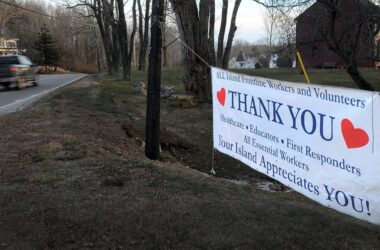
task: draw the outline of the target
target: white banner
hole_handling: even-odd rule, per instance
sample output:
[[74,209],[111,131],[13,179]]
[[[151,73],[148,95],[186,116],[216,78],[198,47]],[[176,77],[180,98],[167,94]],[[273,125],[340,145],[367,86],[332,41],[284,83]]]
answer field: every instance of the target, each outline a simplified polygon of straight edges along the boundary
[[376,140],[380,135],[380,93],[344,88],[299,84],[248,76],[219,69],[212,68],[214,148],[221,152],[239,160],[256,170],[274,179],[316,201],[326,206],[350,215],[380,225],[380,140]]

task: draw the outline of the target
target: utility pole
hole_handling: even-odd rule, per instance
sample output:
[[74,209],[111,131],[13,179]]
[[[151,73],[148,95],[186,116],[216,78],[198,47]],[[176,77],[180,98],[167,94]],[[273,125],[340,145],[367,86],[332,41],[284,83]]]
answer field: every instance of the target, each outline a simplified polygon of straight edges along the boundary
[[149,57],[147,103],[146,126],[146,144],[145,153],[147,157],[153,160],[158,160],[160,156],[160,105],[161,75],[162,41],[162,34],[161,27],[164,11],[164,0],[153,0],[152,4],[151,27],[151,47]]

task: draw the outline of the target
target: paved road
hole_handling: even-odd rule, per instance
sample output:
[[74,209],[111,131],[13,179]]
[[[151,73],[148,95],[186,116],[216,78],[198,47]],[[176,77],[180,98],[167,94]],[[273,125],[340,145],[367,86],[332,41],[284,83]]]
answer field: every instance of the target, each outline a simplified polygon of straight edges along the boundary
[[36,87],[29,86],[22,90],[9,90],[0,87],[0,115],[18,110],[30,105],[37,100],[43,96],[56,89],[80,79],[86,76],[85,74],[57,74],[53,75],[39,75],[39,85]]

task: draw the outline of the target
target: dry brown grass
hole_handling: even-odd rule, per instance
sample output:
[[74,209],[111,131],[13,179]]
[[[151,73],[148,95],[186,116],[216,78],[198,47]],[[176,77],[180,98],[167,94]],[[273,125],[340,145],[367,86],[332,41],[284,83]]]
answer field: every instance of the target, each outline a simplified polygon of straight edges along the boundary
[[90,74],[94,74],[98,73],[98,66],[95,64],[90,64],[76,63],[72,69],[72,71],[80,73]]
[[68,71],[60,67],[48,66],[49,67],[42,66],[38,66],[37,71],[40,74],[58,74],[67,73]]
[[[183,110],[172,106],[164,101],[162,117],[163,160],[158,162],[147,160],[141,147],[144,136],[145,98],[136,96],[131,85],[108,78],[97,84],[88,84],[87,80],[66,87],[42,100],[33,108],[0,118],[0,204],[0,248],[19,249],[63,248],[68,249],[90,248],[103,249],[291,249],[380,249],[379,227],[358,221],[317,205],[294,193],[267,193],[250,186],[239,186],[194,170],[187,166],[208,172],[210,161],[211,114],[209,105],[201,105]],[[241,170],[235,177],[261,179],[259,175],[230,159],[219,157],[217,172],[227,177]]]

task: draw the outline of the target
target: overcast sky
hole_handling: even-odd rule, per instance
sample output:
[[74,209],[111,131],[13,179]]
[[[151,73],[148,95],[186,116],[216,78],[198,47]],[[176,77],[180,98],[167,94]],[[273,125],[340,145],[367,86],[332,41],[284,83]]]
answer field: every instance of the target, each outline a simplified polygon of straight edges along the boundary
[[[240,7],[237,18],[236,23],[238,28],[236,32],[235,39],[246,40],[244,41],[253,42],[265,38],[265,31],[264,18],[265,8],[250,0],[243,0]],[[217,12],[216,16],[218,25],[220,23],[222,0],[216,0],[217,8]],[[229,15],[231,15],[233,7],[234,1],[230,0],[229,9]],[[228,26],[229,29],[229,23]]]
[[[237,19],[237,24],[238,28],[236,32],[235,39],[244,40],[250,42],[254,42],[264,38],[265,34],[264,15],[265,11],[264,7],[261,6],[251,0],[242,0]],[[220,24],[221,12],[222,4],[222,0],[216,0],[216,30],[218,33],[219,29],[218,24]],[[234,0],[229,0],[229,16],[230,18],[234,5]],[[64,0],[45,0],[49,3],[56,4],[60,2],[64,4]],[[129,0],[126,6],[126,9],[131,10],[131,1]],[[226,35],[227,36],[229,28],[229,22],[228,27]]]

